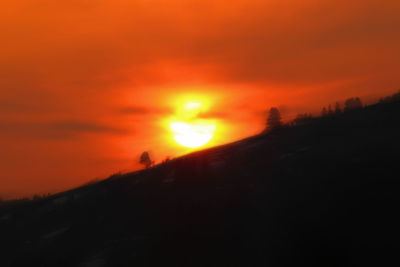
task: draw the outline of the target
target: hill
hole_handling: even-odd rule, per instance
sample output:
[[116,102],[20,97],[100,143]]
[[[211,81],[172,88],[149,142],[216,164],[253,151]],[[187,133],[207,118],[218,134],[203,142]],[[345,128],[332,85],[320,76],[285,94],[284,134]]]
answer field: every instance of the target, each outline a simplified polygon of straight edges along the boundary
[[400,102],[375,105],[336,116],[314,120],[307,124],[285,128],[275,132],[252,137],[238,142],[190,154],[143,171],[113,176],[103,181],[38,200],[19,203],[4,203],[0,206],[1,266],[233,266],[373,266],[398,265],[398,204],[399,196]]

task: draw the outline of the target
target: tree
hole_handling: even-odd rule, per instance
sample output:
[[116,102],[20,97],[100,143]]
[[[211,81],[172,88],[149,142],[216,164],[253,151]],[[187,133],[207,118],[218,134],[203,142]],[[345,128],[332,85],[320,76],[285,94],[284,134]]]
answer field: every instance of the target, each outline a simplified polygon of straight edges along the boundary
[[357,98],[350,98],[345,101],[345,105],[344,110],[345,112],[348,111],[356,109],[362,108],[362,103],[359,97],[355,97]]
[[340,104],[337,102],[336,101],[335,108],[335,113],[336,115],[341,114]]
[[311,119],[312,121],[312,114],[310,113],[306,113],[302,114],[298,114],[296,118],[295,118],[293,122],[294,122],[295,125],[299,125],[304,124],[310,121]]
[[392,102],[395,102],[400,101],[400,88],[397,93],[393,94],[391,97]]
[[267,129],[269,130],[273,130],[281,127],[282,126],[281,117],[280,113],[278,109],[274,107],[272,107],[269,112],[269,114],[267,120]]
[[329,103],[328,110],[328,116],[332,116],[334,114],[332,108],[330,104]]
[[149,153],[145,151],[141,154],[139,163],[145,165],[146,170],[147,169],[151,167],[154,163],[155,162],[151,160]]
[[326,108],[324,106],[321,113],[322,117],[323,117],[327,116],[328,113]]
[[167,163],[171,160],[169,156],[166,156],[162,162],[163,163]]
[[398,92],[390,96],[385,97],[380,99],[379,103],[389,103],[396,102],[400,101],[400,89]]

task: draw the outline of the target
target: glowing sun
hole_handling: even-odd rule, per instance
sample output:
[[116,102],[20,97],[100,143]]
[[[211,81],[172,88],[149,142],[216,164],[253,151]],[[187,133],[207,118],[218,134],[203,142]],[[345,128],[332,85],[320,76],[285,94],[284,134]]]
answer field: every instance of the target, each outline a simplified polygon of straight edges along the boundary
[[211,120],[198,118],[198,115],[204,110],[204,106],[198,102],[188,102],[185,103],[175,119],[170,123],[170,128],[173,133],[174,140],[179,144],[185,147],[192,148],[197,148],[202,146],[208,143],[212,138],[216,129],[216,124]]

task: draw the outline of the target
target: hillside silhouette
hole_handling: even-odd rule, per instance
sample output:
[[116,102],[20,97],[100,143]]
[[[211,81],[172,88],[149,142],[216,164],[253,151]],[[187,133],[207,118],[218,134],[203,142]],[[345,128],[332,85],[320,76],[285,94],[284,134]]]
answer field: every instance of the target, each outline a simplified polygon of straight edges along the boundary
[[234,143],[193,153],[141,171],[113,176],[105,180],[41,199],[18,202],[5,202],[0,205],[1,266],[274,266],[389,266],[398,266],[397,250],[399,239],[397,232],[400,223],[397,217],[399,195],[400,101],[386,102],[322,118],[308,118],[308,122],[251,137]]

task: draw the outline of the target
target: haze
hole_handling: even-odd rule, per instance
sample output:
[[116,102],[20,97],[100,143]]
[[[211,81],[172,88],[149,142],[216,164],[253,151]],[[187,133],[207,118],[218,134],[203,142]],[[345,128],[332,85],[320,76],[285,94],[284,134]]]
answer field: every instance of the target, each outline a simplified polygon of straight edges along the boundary
[[290,120],[299,112],[319,113],[322,106],[357,95],[367,104],[400,88],[400,28],[400,1],[337,0],[333,1],[304,0],[300,1],[279,0],[213,1],[209,0],[85,1],[5,0],[0,3],[0,196],[7,198],[57,191],[80,185],[97,177],[105,177],[115,172],[138,169],[138,155],[145,150],[151,151],[157,162],[168,156],[176,157],[189,151],[175,143],[163,121],[173,115],[177,107],[175,103],[186,96],[206,97],[210,104],[209,112],[202,115],[219,121],[222,126],[209,145],[218,145],[259,133],[264,128],[265,116],[264,111],[273,106],[279,106],[284,120]]

